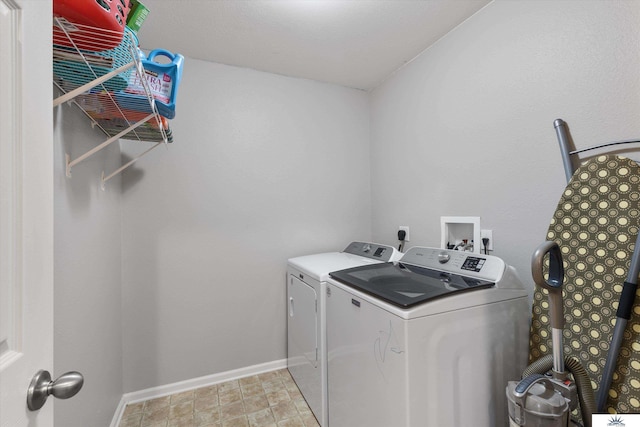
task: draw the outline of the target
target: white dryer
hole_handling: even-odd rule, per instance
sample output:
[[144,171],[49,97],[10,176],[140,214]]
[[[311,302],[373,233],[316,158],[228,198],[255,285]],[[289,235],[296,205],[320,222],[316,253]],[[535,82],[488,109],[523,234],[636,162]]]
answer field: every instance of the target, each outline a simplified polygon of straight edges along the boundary
[[287,364],[288,369],[321,426],[328,427],[327,402],[327,375],[325,306],[326,284],[330,272],[358,266],[397,261],[403,255],[393,247],[374,243],[352,242],[344,251],[316,254],[288,259],[287,280],[288,331]]
[[458,426],[493,427],[506,425],[507,413],[504,389],[509,379],[519,377],[527,362],[529,315],[528,295],[514,270],[497,257],[443,249],[413,247],[397,263],[357,267],[332,273],[327,286],[327,323],[329,427],[391,427]]

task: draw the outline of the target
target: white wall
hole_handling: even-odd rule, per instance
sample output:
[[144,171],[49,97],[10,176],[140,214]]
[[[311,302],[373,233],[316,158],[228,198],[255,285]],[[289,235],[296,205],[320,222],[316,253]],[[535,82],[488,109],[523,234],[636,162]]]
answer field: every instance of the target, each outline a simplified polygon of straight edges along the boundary
[[371,238],[368,95],[361,91],[186,58],[176,117],[172,122],[175,143],[155,150],[123,174],[123,271],[124,391],[132,391],[286,358],[285,268],[288,257],[317,252],[343,249],[351,240]]
[[51,399],[55,406],[55,425],[65,427],[108,426],[122,395],[121,256],[120,177],[112,179],[106,191],[100,190],[100,177],[103,170],[108,173],[116,169],[120,162],[120,151],[117,142],[72,168],[72,179],[65,176],[65,153],[69,153],[74,160],[108,138],[96,129],[91,129],[88,120],[76,107],[64,105],[54,110],[54,288],[54,369],[52,373],[56,376],[68,371],[77,370],[85,376],[85,383],[82,390],[70,400]]
[[440,217],[450,215],[480,215],[482,228],[493,229],[496,254],[516,267],[531,289],[530,258],[535,247],[545,239],[547,226],[566,183],[553,124],[554,119],[562,118],[568,122],[576,146],[583,147],[606,141],[638,138],[640,111],[640,26],[640,1],[503,1],[492,3],[454,30],[376,89],[371,95],[372,220],[374,241],[392,243],[399,225],[411,226],[411,245],[440,246]]

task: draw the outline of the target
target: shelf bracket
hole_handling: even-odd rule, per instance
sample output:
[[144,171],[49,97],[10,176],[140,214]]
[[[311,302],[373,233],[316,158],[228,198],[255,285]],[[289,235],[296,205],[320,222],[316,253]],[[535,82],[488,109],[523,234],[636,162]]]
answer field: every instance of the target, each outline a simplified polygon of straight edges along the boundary
[[105,188],[105,183],[112,178],[130,166],[138,160],[154,149],[163,144],[162,142],[158,142],[153,146],[146,150],[142,153],[113,172],[109,175],[105,177],[104,171],[102,172],[101,183],[101,188],[104,192]]
[[151,113],[141,121],[135,123],[122,131],[116,135],[106,140],[106,141],[85,153],[74,160],[70,162],[70,157],[67,153],[65,156],[66,160],[66,173],[67,177],[71,177],[71,168],[92,155],[101,150],[105,148],[112,143],[118,140],[125,135],[142,124],[146,122],[155,116],[155,113]]
[[77,96],[84,93],[108,80],[117,75],[133,67],[135,64],[133,61],[98,78],[91,81],[68,92],[58,97],[53,100],[53,108],[67,101],[71,100]]

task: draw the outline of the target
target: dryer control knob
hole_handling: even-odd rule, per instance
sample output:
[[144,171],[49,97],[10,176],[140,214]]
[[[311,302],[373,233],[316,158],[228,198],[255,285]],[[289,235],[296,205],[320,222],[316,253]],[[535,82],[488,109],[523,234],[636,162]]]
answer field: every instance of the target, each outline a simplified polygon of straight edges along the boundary
[[447,263],[450,259],[450,255],[449,254],[445,252],[442,252],[438,254],[438,259],[439,263],[443,264]]
[[371,251],[371,245],[369,244],[365,244],[365,246],[363,248],[363,252],[367,253]]

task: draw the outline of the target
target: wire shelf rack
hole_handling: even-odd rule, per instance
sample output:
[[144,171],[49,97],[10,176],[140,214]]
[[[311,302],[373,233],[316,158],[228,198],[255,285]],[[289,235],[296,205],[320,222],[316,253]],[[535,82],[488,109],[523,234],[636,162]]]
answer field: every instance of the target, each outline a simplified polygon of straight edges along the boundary
[[[93,126],[98,127],[109,139],[73,160],[66,154],[66,174],[70,177],[72,167],[116,141],[121,139],[155,144],[140,155],[110,174],[102,174],[102,187],[110,179],[128,167],[140,158],[161,144],[173,143],[173,137],[168,120],[160,115],[148,85],[138,52],[136,35],[127,28],[124,33],[111,31],[70,22],[60,17],[53,17],[53,82],[62,94],[53,100],[54,107],[66,102],[75,105],[89,118]],[[123,108],[118,102],[118,93],[126,88],[131,78],[137,75],[145,90],[145,95],[141,96],[135,110]]]

